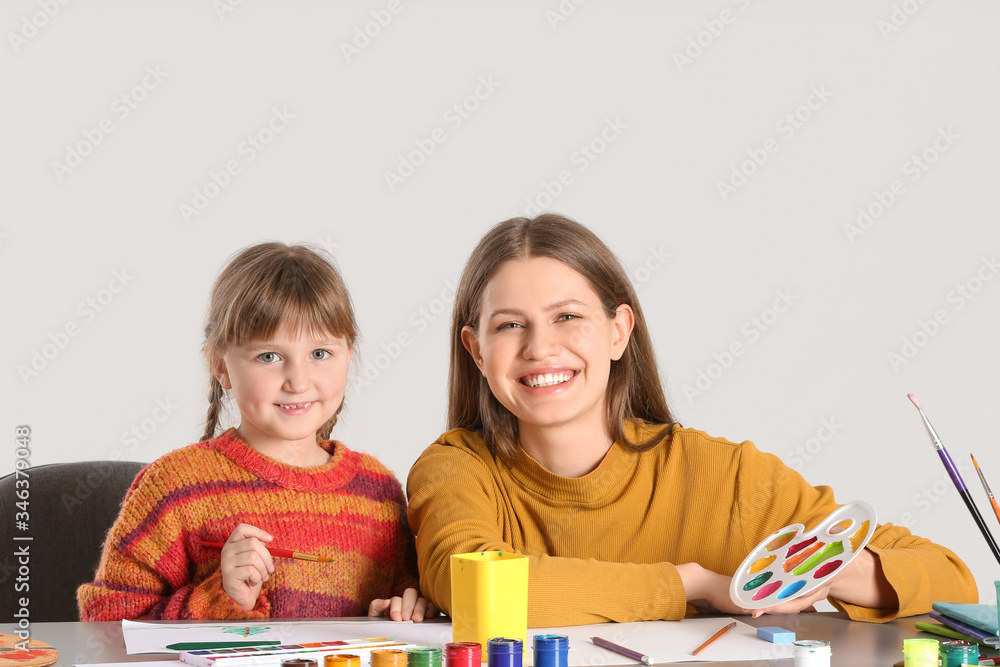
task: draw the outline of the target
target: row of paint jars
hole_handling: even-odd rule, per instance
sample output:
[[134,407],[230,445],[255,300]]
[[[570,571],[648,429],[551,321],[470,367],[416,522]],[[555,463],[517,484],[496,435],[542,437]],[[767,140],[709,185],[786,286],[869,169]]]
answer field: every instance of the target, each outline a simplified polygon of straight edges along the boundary
[[[442,657],[445,667],[482,667],[482,646],[477,642],[455,642],[446,644],[444,651],[435,647],[415,647],[404,650],[398,649],[372,650],[370,656],[370,667],[442,667]],[[533,636],[534,667],[568,667],[568,636],[545,634]],[[523,643],[520,639],[494,638],[487,642],[487,667],[522,667],[523,655]],[[350,654],[325,655],[323,667],[361,667],[361,657]],[[282,662],[282,667],[318,667],[316,660],[302,659],[290,659]]]

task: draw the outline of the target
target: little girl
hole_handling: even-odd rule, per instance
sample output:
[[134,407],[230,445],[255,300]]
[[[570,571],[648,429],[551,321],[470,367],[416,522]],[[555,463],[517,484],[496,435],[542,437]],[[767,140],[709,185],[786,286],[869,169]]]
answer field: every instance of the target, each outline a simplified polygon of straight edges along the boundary
[[[529,555],[529,627],[683,618],[689,606],[726,614],[745,613],[729,599],[729,582],[743,558],[773,530],[799,522],[811,529],[838,506],[829,487],[813,487],[773,455],[679,426],[666,405],[650,338],[636,294],[617,258],[591,231],[561,216],[549,214],[532,219],[518,218],[501,223],[483,237],[467,263],[456,296],[452,324],[448,430],[411,467],[407,488],[424,594],[444,610],[450,610],[449,556],[492,549]],[[878,527],[868,547],[823,588],[765,611],[791,614],[826,596],[854,619],[880,622],[929,611],[932,602],[942,600],[976,601],[977,589],[968,568],[950,551],[889,524]],[[697,317],[676,313],[677,326],[698,326]]]
[[[78,593],[81,620],[301,618],[389,614],[395,620],[420,620],[437,612],[417,595],[412,535],[405,521],[405,502],[398,480],[372,456],[355,452],[329,437],[342,406],[356,328],[348,291],[335,267],[321,255],[305,247],[266,242],[240,252],[219,275],[213,288],[205,329],[204,350],[211,374],[210,406],[203,441],[171,452],[140,471],[107,538],[94,583],[81,586]],[[241,424],[218,435],[218,422],[228,393],[239,408]],[[271,556],[268,545],[334,559],[331,563]],[[221,549],[206,546],[203,541],[224,542]]]

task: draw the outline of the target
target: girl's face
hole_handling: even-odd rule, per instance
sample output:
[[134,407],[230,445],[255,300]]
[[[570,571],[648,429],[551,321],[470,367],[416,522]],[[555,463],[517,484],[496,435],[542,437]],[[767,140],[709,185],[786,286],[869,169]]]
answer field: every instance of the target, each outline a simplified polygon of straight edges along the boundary
[[570,425],[592,426],[604,434],[607,430],[605,404],[611,361],[622,358],[635,318],[630,307],[622,304],[611,319],[605,314],[597,294],[581,274],[560,261],[545,257],[535,257],[525,260],[512,260],[500,266],[485,288],[477,336],[468,325],[462,332],[463,343],[472,355],[497,399],[518,418],[520,424],[540,427]]
[[229,349],[217,363],[216,375],[224,388],[231,389],[241,414],[240,435],[255,448],[287,444],[316,446],[316,432],[332,417],[343,401],[352,350],[343,337],[305,332],[293,333],[284,325],[272,339]]

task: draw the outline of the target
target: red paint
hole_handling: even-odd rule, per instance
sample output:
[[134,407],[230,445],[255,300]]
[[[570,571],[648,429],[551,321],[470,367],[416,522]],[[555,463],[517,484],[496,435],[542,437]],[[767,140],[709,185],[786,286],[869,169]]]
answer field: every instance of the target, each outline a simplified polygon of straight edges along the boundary
[[798,543],[790,547],[785,557],[789,558],[799,551],[808,546],[817,540],[816,535],[806,540]]
[[818,579],[824,577],[836,570],[843,562],[842,560],[835,560],[825,564],[818,569],[814,575],[814,579]]

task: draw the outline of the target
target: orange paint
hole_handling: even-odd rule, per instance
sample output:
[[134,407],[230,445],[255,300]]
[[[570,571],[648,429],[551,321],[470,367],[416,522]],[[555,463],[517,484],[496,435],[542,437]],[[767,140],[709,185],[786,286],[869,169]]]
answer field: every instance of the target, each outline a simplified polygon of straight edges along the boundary
[[796,536],[796,532],[788,532],[777,537],[766,546],[766,551],[774,551],[782,547],[789,542]]
[[825,545],[821,542],[817,542],[808,548],[802,551],[784,562],[783,568],[786,573],[791,571]]
[[758,572],[766,568],[776,559],[776,555],[771,555],[771,556],[762,558],[757,561],[750,567],[749,572],[751,574]]
[[863,522],[861,527],[850,539],[852,553],[857,551],[864,539],[864,538],[868,531],[869,527],[869,522],[867,520]]

